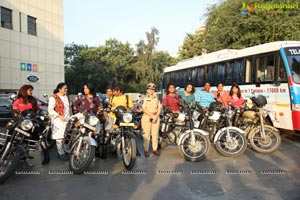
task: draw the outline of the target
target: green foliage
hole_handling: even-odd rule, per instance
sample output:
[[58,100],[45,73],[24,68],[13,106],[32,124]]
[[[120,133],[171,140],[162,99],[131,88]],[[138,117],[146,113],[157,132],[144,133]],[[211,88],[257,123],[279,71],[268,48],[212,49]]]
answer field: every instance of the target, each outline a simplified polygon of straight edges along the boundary
[[[207,12],[208,18],[205,25],[205,30],[201,38],[197,38],[197,34],[188,34],[185,40],[182,48],[180,52],[180,59],[190,58],[198,54],[199,56],[200,48],[204,48],[211,52],[227,48],[234,49],[238,49],[274,41],[293,40],[300,40],[300,14],[299,9],[297,14],[293,14],[287,10],[275,10],[255,9],[254,13],[249,13],[243,16],[240,14],[242,6],[242,1],[238,0],[227,0],[221,2],[217,5],[210,7]],[[255,3],[288,3],[293,1],[281,2],[271,1],[245,0],[244,2],[251,6]]]
[[158,36],[159,32],[156,28],[152,28],[150,32],[146,32],[147,43],[141,40],[137,45],[136,51],[132,48],[128,42],[124,44],[116,39],[110,39],[105,42],[105,45],[97,47],[89,47],[81,45],[71,44],[65,46],[65,62],[66,82],[68,85],[69,93],[75,94],[81,90],[83,84],[87,82],[93,84],[97,91],[103,92],[107,86],[113,86],[118,85],[122,87],[125,92],[145,92],[145,86],[149,81],[154,82],[159,86],[163,68],[175,64],[175,59],[173,58],[167,53],[159,51],[155,51],[155,47],[159,40]]

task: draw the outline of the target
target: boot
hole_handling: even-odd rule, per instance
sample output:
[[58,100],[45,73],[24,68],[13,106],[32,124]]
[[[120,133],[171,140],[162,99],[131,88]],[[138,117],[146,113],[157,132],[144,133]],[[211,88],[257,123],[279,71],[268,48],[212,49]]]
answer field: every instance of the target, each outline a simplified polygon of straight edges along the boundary
[[42,165],[48,164],[50,160],[50,156],[48,150],[44,149],[42,149],[42,150],[44,157],[43,162],[42,160]]

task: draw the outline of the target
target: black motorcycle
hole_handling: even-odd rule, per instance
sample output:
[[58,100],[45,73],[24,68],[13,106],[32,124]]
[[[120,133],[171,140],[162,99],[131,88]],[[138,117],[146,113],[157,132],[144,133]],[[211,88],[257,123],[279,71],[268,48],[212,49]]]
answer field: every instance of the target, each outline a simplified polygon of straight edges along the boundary
[[[101,122],[101,134],[96,136],[96,139],[98,143],[101,158],[106,159],[108,152],[117,152],[118,149],[122,156],[123,164],[127,170],[131,170],[134,166],[136,158],[137,153],[136,140],[134,134],[134,130],[133,128],[135,125],[132,120],[133,120],[133,115],[131,111],[126,111],[126,107],[120,106],[113,110],[107,110],[101,113],[99,118]],[[116,119],[106,116],[104,120],[105,112],[107,113],[111,112],[115,114]]]
[[11,175],[13,175],[21,159],[26,161],[29,165],[33,166],[28,159],[32,158],[28,153],[34,151],[41,149],[44,155],[44,159],[41,164],[47,164],[50,160],[47,148],[46,138],[41,125],[40,126],[40,122],[44,116],[37,115],[33,110],[28,110],[21,113],[14,111],[14,118],[6,124],[6,133],[1,133],[0,156],[0,184],[5,182]]

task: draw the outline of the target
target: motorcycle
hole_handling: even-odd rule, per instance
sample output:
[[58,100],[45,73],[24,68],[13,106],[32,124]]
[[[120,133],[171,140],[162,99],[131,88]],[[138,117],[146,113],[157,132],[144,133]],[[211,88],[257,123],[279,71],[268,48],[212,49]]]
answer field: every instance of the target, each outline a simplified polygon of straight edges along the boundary
[[184,101],[183,106],[187,113],[186,117],[187,127],[187,128],[181,135],[178,142],[178,147],[181,154],[187,161],[199,161],[205,158],[206,154],[209,152],[210,146],[210,142],[208,137],[209,133],[205,131],[200,129],[196,129],[194,126],[194,120],[192,116],[193,110],[197,107],[187,104]]
[[[100,133],[100,122],[98,118],[94,115],[85,111],[84,108],[77,108],[79,112],[71,117],[66,126],[63,143],[64,148],[65,152],[69,154],[69,166],[70,170],[72,170],[74,174],[82,174],[91,164],[94,158],[97,145],[97,143],[94,138],[94,136]],[[81,94],[78,95],[80,98]]]
[[254,95],[250,98],[253,104],[251,109],[246,107],[244,111],[239,108],[235,109],[235,114],[233,118],[233,125],[238,127],[244,130],[246,136],[252,148],[258,152],[263,153],[271,153],[277,150],[281,143],[281,138],[279,132],[279,130],[272,126],[265,124],[265,119],[270,112],[263,107],[267,104],[267,99],[262,95],[255,96],[255,93],[252,94]]
[[179,113],[175,113],[165,108],[165,115],[163,116],[161,124],[162,124],[160,133],[159,142],[162,149],[168,144],[177,144],[180,152],[183,157],[188,161],[199,161],[205,158],[206,155],[210,148],[210,143],[208,137],[208,133],[202,130],[194,128],[194,120],[192,117],[192,113],[196,106],[189,105],[182,101],[182,105],[184,112]]
[[[126,111],[126,108],[122,106],[118,106],[115,110],[107,110],[103,111],[100,115],[100,119],[102,128],[101,134],[97,136],[96,140],[101,148],[101,153],[100,157],[106,160],[107,152],[117,152],[118,149],[122,156],[123,163],[126,169],[130,170],[134,167],[137,153],[136,138],[135,140],[134,132],[133,128],[135,125],[132,120],[133,120],[133,115],[131,111]],[[105,112],[107,113],[111,112],[115,114],[116,119],[109,117],[104,118]]]
[[6,133],[1,133],[0,150],[0,184],[5,182],[11,175],[13,175],[21,159],[26,161],[30,166],[33,166],[29,160],[33,158],[28,154],[41,149],[44,155],[44,159],[42,162],[43,165],[48,163],[50,159],[47,146],[45,132],[41,131],[40,121],[43,116],[38,115],[32,110],[22,111],[22,113],[15,111],[13,112],[14,118],[6,124]]
[[233,114],[231,107],[225,109],[221,109],[221,104],[213,101],[208,109],[200,110],[193,113],[193,116],[196,122],[195,124],[197,128],[199,128],[209,132],[210,141],[214,143],[219,153],[225,156],[231,157],[235,157],[240,155],[244,153],[247,147],[246,137],[244,135],[244,131],[241,129],[236,127],[230,126],[230,119]]

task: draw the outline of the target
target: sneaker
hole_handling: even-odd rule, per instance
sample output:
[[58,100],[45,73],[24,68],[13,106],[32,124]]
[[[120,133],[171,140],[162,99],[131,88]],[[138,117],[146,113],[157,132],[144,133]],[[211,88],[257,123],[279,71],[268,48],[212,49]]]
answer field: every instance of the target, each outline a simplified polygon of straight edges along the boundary
[[149,157],[149,154],[146,150],[144,153],[145,157]]
[[159,156],[160,156],[160,155],[159,151],[155,150],[153,152],[154,155]]

